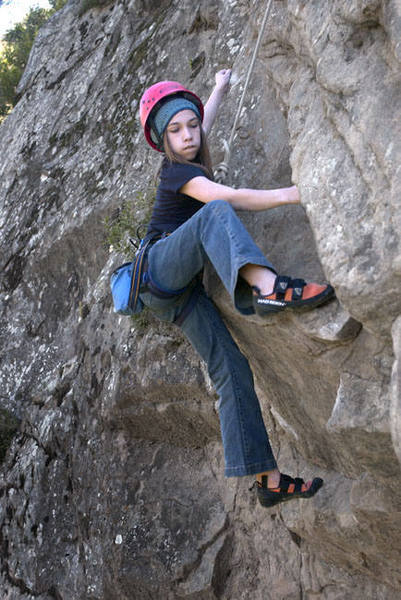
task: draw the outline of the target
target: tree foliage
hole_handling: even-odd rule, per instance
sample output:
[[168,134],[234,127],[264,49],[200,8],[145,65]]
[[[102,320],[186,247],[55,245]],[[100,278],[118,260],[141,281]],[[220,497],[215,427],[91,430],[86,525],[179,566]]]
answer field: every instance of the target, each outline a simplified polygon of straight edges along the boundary
[[[37,34],[42,25],[58,10],[66,3],[66,0],[49,0],[52,9],[45,9],[37,7],[31,8],[22,22],[16,24],[12,29],[8,30],[1,41],[0,54],[0,122],[4,119],[15,105],[18,99],[16,90],[28,60],[29,55],[32,45]],[[0,5],[5,5],[10,4],[10,0],[3,0]]]

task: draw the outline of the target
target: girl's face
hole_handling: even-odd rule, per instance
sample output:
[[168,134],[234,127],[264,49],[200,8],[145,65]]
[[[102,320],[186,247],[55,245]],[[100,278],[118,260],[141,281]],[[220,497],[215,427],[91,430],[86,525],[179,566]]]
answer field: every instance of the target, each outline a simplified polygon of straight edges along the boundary
[[193,160],[196,156],[200,148],[201,140],[200,123],[198,118],[194,112],[189,109],[185,109],[173,116],[167,127],[166,132],[167,137],[171,150],[183,158],[189,161]]

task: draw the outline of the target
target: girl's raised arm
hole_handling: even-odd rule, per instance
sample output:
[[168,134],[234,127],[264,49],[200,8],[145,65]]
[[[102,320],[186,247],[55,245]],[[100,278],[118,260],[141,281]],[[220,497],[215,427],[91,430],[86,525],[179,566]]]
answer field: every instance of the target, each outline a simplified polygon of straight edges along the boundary
[[216,73],[215,78],[216,84],[209,98],[204,107],[203,129],[206,135],[209,134],[216,117],[218,109],[223,99],[229,88],[230,83],[231,71],[230,69],[223,69]]

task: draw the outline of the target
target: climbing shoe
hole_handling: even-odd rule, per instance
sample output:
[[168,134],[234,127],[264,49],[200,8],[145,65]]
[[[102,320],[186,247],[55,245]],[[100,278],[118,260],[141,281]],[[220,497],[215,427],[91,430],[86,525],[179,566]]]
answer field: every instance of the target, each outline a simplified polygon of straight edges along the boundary
[[280,477],[279,487],[275,488],[267,488],[267,476],[262,476],[262,484],[256,481],[250,489],[256,487],[259,503],[264,507],[269,508],[286,501],[298,498],[310,498],[315,495],[318,490],[322,487],[324,481],[320,478],[315,478],[306,484],[302,478],[293,478],[282,473]]
[[307,283],[302,279],[292,279],[287,276],[277,276],[272,294],[264,296],[260,294],[260,289],[253,285],[253,301],[255,312],[261,316],[268,316],[286,309],[298,310],[303,309],[311,309],[325,303],[334,297],[335,293],[331,285],[321,285],[314,283]]

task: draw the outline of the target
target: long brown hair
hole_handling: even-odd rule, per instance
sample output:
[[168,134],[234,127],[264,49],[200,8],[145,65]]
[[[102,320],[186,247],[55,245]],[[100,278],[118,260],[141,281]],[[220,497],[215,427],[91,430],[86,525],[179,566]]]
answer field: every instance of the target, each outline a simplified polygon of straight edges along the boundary
[[173,162],[192,165],[195,164],[199,166],[205,173],[208,178],[212,180],[214,179],[211,159],[206,136],[199,122],[200,130],[200,147],[196,157],[193,161],[189,161],[181,157],[172,150],[169,144],[167,134],[167,129],[165,130],[163,138],[164,152],[167,158],[171,163]]

